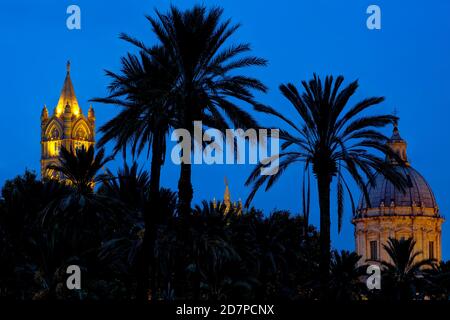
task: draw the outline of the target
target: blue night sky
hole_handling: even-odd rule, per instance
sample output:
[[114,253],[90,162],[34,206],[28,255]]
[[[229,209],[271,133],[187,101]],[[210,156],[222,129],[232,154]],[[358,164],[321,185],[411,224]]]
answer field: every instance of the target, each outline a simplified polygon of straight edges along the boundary
[[[348,0],[342,1],[317,0],[313,1],[293,0],[264,1],[248,0],[204,1],[208,5],[219,4],[225,8],[225,16],[243,24],[234,40],[251,43],[254,53],[269,60],[269,67],[258,70],[248,70],[249,74],[260,78],[270,89],[268,94],[259,96],[260,101],[276,106],[288,107],[278,91],[279,84],[289,82],[299,84],[301,80],[311,78],[313,71],[322,76],[343,74],[348,80],[360,79],[360,89],[353,102],[368,96],[385,96],[387,100],[378,110],[389,113],[396,108],[400,117],[400,133],[408,142],[408,155],[412,165],[424,176],[432,187],[443,215],[450,212],[450,202],[447,193],[450,188],[450,172],[447,168],[450,157],[450,97],[448,93],[450,64],[450,18],[450,2],[441,0],[419,1]],[[57,102],[64,78],[66,60],[73,62],[71,75],[80,105],[87,112],[89,98],[106,95],[108,80],[104,75],[104,69],[118,71],[120,57],[128,51],[136,51],[130,45],[118,39],[119,32],[125,32],[151,44],[155,41],[144,15],[153,13],[154,7],[164,11],[169,7],[169,1],[151,1],[139,0],[117,1],[95,0],[45,1],[3,0],[0,15],[1,44],[0,57],[0,99],[1,103],[0,132],[3,138],[0,161],[0,184],[29,168],[39,172],[40,144],[40,113],[45,103],[51,112]],[[221,198],[224,190],[223,176],[228,176],[233,200],[245,199],[249,191],[243,184],[252,169],[250,165],[214,166],[200,165],[193,168],[193,180],[196,204],[203,199]],[[271,191],[258,193],[253,203],[256,207],[264,208],[266,213],[274,209],[289,209],[296,214],[300,209],[301,165],[288,170]],[[350,222],[351,214],[347,209],[342,233],[338,235],[335,227],[336,215],[332,216],[334,226],[332,234],[333,247],[354,249],[353,228]],[[369,31],[366,27],[366,8],[371,4],[380,5],[382,12],[382,30]],[[81,30],[67,30],[66,25],[66,7],[76,3],[81,9]],[[179,168],[168,162],[162,171],[162,185],[176,190]],[[96,104],[97,129],[118,111],[115,107]],[[450,222],[446,222],[443,229],[443,259],[450,259]],[[313,197],[312,223],[318,225],[317,197]],[[196,1],[178,0],[171,3],[184,7],[191,6]],[[123,163],[119,156],[109,167],[114,168]],[[272,125],[265,117],[257,116],[261,123]],[[149,168],[149,163],[141,158],[141,164]]]

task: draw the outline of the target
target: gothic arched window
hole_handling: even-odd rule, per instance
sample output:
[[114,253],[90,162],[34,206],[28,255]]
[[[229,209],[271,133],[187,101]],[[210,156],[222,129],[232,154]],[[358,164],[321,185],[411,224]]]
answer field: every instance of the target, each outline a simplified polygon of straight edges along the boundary
[[85,140],[87,140],[87,134],[86,130],[82,127],[79,127],[76,131],[75,135],[76,139]]
[[54,127],[51,132],[50,137],[52,139],[58,139],[60,136],[60,134],[57,128],[55,127]]

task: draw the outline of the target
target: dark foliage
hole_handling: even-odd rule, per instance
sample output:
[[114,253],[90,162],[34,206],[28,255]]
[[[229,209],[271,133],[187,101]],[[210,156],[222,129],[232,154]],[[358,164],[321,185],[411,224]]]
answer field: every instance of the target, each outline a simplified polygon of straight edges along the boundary
[[390,261],[382,261],[382,272],[383,278],[382,295],[384,299],[395,300],[402,300],[423,299],[426,293],[432,286],[430,282],[431,279],[430,274],[437,262],[432,259],[423,259],[419,256],[423,253],[414,249],[416,241],[411,238],[397,240],[399,239],[389,238],[388,243],[383,246],[388,254]]
[[[148,176],[146,172],[138,172],[136,164],[120,170],[116,177],[110,172],[97,190],[89,191],[89,200],[71,202],[62,212],[60,206],[67,203],[68,198],[74,198],[80,189],[74,185],[61,184],[55,181],[39,181],[31,171],[5,183],[0,204],[0,233],[1,237],[0,266],[0,296],[19,299],[135,299],[137,281],[135,272],[137,252],[142,244],[143,224],[142,212],[148,199]],[[218,300],[244,299],[249,300],[259,299],[263,300],[313,298],[315,294],[315,279],[318,262],[318,234],[311,226],[305,235],[303,219],[283,211],[274,212],[268,217],[264,217],[261,212],[254,209],[247,210],[241,216],[232,211],[225,214],[223,205],[214,207],[212,203],[205,202],[193,209],[189,216],[181,219],[177,216],[177,201],[175,193],[162,189],[159,196],[164,217],[157,226],[157,240],[153,251],[146,253],[154,257],[155,264],[149,282],[153,284],[150,298],[160,300],[185,299]],[[66,289],[66,267],[71,264],[78,264],[83,271],[82,290],[70,291]],[[97,203],[107,199],[112,202],[107,211]]]

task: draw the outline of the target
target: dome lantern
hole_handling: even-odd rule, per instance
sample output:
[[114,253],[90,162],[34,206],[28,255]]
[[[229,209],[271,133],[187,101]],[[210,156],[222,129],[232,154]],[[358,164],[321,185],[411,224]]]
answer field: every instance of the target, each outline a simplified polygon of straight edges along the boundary
[[[397,120],[394,124],[393,133],[388,143],[387,143],[390,148],[400,157],[400,159],[404,161],[406,165],[409,165],[407,157],[406,148],[407,150],[407,145],[406,141],[402,139],[399,133]],[[397,163],[396,159],[393,159],[389,157],[387,159],[393,163]]]

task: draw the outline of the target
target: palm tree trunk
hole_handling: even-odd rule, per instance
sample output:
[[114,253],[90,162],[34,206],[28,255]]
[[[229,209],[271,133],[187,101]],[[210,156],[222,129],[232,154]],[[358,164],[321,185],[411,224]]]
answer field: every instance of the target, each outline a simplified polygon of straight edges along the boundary
[[319,203],[320,209],[320,264],[319,268],[321,287],[322,294],[326,299],[329,279],[329,273],[331,256],[330,251],[331,251],[330,232],[330,191],[331,179],[328,174],[318,174],[317,178],[318,180]]
[[161,169],[163,156],[162,153],[162,146],[163,140],[159,137],[155,136],[155,140],[153,141],[152,148],[151,173],[150,171],[150,193],[152,197],[159,194]]
[[160,176],[163,156],[162,153],[162,139],[157,135],[155,135],[152,145],[152,154],[151,167],[150,184],[149,188],[150,192],[150,198],[149,207],[144,208],[144,218],[145,230],[139,259],[137,269],[137,300],[148,300],[148,281],[150,277],[151,294],[153,295],[156,290],[155,283],[155,263],[153,254],[157,233],[157,224],[160,223],[161,217],[159,196],[160,182]]
[[[183,218],[187,217],[190,213],[191,209],[191,204],[193,197],[193,189],[191,179],[191,163],[186,163],[182,162],[180,170],[180,177],[178,183],[178,207],[179,215]],[[193,93],[193,88],[191,83],[187,83],[185,90],[188,93],[185,99],[184,103],[183,124],[184,124],[183,128],[189,131],[192,138],[194,133],[193,130],[193,121],[196,117],[193,117],[193,110],[195,110],[195,105],[192,103],[193,99],[189,93]],[[191,79],[191,76],[186,78]]]
[[193,189],[191,181],[191,164],[182,163],[181,166],[180,178],[178,184],[179,209],[179,213],[181,217],[186,217],[189,215],[191,208],[191,204],[193,196]]

